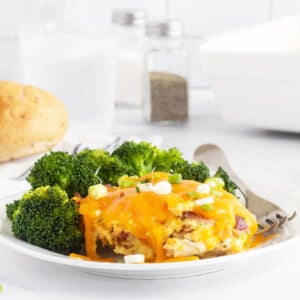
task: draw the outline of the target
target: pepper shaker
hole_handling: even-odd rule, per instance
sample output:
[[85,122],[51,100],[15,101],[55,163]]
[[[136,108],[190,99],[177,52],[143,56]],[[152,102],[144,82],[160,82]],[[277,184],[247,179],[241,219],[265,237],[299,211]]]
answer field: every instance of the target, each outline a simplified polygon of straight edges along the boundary
[[186,122],[188,119],[188,75],[189,55],[187,50],[183,46],[183,26],[181,21],[176,20],[165,21],[149,22],[146,26],[147,49],[146,60],[147,77],[145,86],[144,105],[144,111],[146,120],[150,122],[164,124],[168,125]]

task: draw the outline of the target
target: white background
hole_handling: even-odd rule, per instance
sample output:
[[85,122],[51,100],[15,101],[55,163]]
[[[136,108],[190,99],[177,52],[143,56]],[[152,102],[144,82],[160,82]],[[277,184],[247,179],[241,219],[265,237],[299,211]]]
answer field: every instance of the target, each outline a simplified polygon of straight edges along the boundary
[[186,39],[186,45],[190,50],[192,55],[191,66],[191,83],[192,87],[205,87],[207,83],[204,78],[195,56],[195,46],[201,43],[208,35],[223,31],[251,25],[266,21],[273,18],[294,14],[300,14],[300,0],[294,0],[182,0],[80,0],[0,0],[0,80],[16,80],[20,79],[18,57],[18,30],[22,25],[37,21],[43,21],[53,19],[58,20],[63,17],[64,8],[69,4],[69,11],[77,9],[76,13],[80,12],[81,19],[85,22],[91,23],[96,27],[104,29],[109,26],[111,13],[114,8],[137,8],[146,10],[150,19],[159,19],[167,17],[182,19],[185,25]]
[[[216,299],[221,297],[225,300],[248,299],[299,299],[300,266],[299,241],[283,251],[267,255],[259,260],[245,261],[237,267],[216,274],[179,281],[115,281],[79,274],[70,269],[44,262],[14,251],[0,244],[0,283],[4,288],[0,295],[0,299],[114,299]],[[287,190],[287,197],[291,191],[299,194],[300,162],[299,155],[300,143],[299,134],[265,131],[261,131],[245,126],[230,125],[219,117],[217,108],[211,97],[202,99],[197,95],[192,98],[191,123],[174,130],[170,127],[159,127],[144,123],[139,111],[130,111],[117,115],[117,121],[113,133],[117,135],[160,134],[166,147],[176,146],[181,148],[189,160],[196,146],[202,143],[218,143],[226,150],[235,170],[244,178],[255,174],[257,180],[265,184],[273,183]],[[109,26],[111,11],[115,8],[139,8],[146,9],[151,19],[168,17],[183,19],[186,30],[186,42],[193,56],[191,70],[192,87],[203,87],[207,85],[195,56],[195,47],[210,35],[218,32],[255,24],[285,15],[300,14],[300,0],[168,0],[72,0],[68,0],[72,2],[71,8],[78,2],[82,20],[87,20],[102,28]],[[19,80],[18,49],[18,27],[36,21],[42,21],[61,18],[67,0],[0,0],[0,80]]]

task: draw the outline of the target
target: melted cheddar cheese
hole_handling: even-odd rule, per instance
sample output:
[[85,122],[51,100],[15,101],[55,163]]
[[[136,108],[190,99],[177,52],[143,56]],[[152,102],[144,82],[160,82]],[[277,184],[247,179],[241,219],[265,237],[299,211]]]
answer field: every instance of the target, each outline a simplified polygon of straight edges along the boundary
[[[250,247],[251,240],[257,229],[256,217],[248,211],[235,196],[222,189],[217,194],[211,189],[210,194],[199,195],[200,199],[211,195],[214,201],[209,210],[205,209],[201,206],[196,204],[191,194],[196,191],[199,182],[184,179],[181,183],[172,184],[172,192],[161,196],[152,191],[144,192],[138,192],[136,187],[126,188],[119,188],[109,187],[107,196],[97,199],[92,199],[88,196],[80,200],[80,212],[83,217],[85,229],[85,242],[86,254],[88,258],[97,260],[101,259],[101,249],[107,246],[116,253],[126,255],[143,253],[147,262],[155,262],[185,260],[208,257],[244,251]],[[155,184],[160,181],[168,181],[168,174],[155,172],[136,179],[137,183],[146,180]],[[236,228],[237,218],[242,219],[244,226],[243,230]]]

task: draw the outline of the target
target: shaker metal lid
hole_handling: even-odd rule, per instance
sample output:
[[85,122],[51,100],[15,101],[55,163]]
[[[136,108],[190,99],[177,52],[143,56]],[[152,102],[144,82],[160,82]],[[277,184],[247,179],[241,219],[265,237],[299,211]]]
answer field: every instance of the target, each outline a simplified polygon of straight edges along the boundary
[[183,25],[182,21],[178,20],[169,20],[165,21],[152,21],[147,23],[146,28],[146,35],[152,37],[174,37],[172,38],[178,37],[182,37],[183,35]]
[[141,10],[134,10],[122,9],[118,9],[113,11],[112,18],[112,22],[120,25],[131,26],[140,26],[145,24],[147,16],[145,11]]

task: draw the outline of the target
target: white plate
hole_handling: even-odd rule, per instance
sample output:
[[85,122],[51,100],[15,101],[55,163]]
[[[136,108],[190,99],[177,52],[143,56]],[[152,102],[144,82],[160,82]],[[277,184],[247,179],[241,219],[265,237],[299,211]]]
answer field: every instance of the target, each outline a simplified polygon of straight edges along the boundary
[[[281,229],[279,237],[270,241],[262,246],[242,253],[195,261],[148,264],[131,264],[115,263],[95,262],[71,259],[67,256],[62,255],[34,246],[16,238],[12,234],[10,230],[10,223],[7,219],[5,213],[5,204],[10,202],[15,199],[10,197],[0,200],[0,242],[15,250],[32,257],[50,262],[69,266],[81,271],[100,276],[130,279],[155,279],[176,278],[201,275],[219,271],[232,266],[242,260],[249,259],[259,255],[265,255],[280,248],[289,246],[292,243],[300,236],[300,217],[290,222]],[[288,212],[296,211],[300,212],[300,196],[283,189],[269,185],[255,183],[250,185],[263,196],[267,197],[278,204]]]

